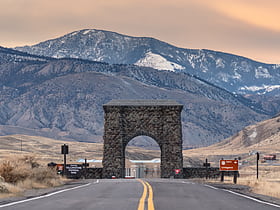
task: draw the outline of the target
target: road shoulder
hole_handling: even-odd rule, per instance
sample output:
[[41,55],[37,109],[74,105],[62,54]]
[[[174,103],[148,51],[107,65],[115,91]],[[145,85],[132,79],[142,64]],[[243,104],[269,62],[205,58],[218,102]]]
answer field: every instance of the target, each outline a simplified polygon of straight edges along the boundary
[[231,184],[227,183],[211,182],[199,180],[192,180],[195,182],[199,182],[199,183],[211,186],[215,188],[232,191],[243,195],[249,196],[256,199],[267,202],[275,204],[280,205],[280,199],[278,198],[273,197],[259,194],[254,193],[250,187],[245,185]]
[[70,180],[66,182],[63,185],[51,188],[39,189],[34,189],[26,190],[20,194],[19,194],[15,196],[3,198],[0,199],[0,205],[3,205],[9,203],[32,198],[45,195],[58,191],[71,188],[89,183],[95,181],[93,180]]

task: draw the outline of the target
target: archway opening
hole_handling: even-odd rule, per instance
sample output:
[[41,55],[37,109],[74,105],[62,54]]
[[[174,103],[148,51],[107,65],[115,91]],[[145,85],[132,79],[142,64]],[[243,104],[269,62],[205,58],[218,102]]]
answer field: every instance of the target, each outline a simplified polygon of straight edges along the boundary
[[128,144],[125,149],[125,176],[133,178],[159,178],[161,175],[160,169],[161,167],[161,151],[159,146],[157,142],[153,138],[146,136],[137,136],[130,140]]

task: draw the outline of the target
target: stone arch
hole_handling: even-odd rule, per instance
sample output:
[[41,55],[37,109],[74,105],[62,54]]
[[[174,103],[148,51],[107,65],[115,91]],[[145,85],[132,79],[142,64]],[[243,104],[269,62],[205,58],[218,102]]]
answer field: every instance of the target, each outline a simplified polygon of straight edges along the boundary
[[129,141],[135,137],[143,135],[153,138],[159,145],[161,152],[161,178],[168,178],[174,174],[174,169],[182,169],[183,165],[182,150],[182,138],[181,117],[181,113],[183,106],[174,101],[168,100],[113,100],[103,106],[105,114],[104,133],[103,178],[110,178],[114,176],[122,179],[125,175],[125,149]]
[[133,134],[129,134],[124,138],[124,142],[123,140],[125,146],[127,146],[130,141],[136,137],[142,136],[146,136],[152,138],[158,145],[160,148],[160,144],[159,142],[161,141],[157,140],[157,137],[149,134],[149,133],[142,131],[141,132],[137,132]]
[[[128,157],[127,156],[127,152],[130,153],[133,151],[134,152],[135,147],[141,147],[141,149],[145,149],[145,148],[142,147],[143,145],[141,141],[141,140],[145,139],[144,141],[148,140],[147,141],[149,145],[149,149],[147,149],[143,153],[145,154],[146,152],[147,156],[148,157],[142,157],[141,160],[147,161],[160,158],[161,150],[159,145],[155,139],[149,136],[145,135],[140,135],[132,138],[125,147],[125,152],[126,156],[125,157],[127,162]],[[131,160],[137,160],[138,158],[139,157],[143,155],[140,153],[136,155],[137,157],[136,159],[133,157],[129,157],[133,159]],[[127,165],[124,166],[127,168]],[[133,143],[133,144],[130,143],[134,142]],[[152,148],[150,147],[151,145],[152,147]],[[131,165],[131,162],[130,163]]]

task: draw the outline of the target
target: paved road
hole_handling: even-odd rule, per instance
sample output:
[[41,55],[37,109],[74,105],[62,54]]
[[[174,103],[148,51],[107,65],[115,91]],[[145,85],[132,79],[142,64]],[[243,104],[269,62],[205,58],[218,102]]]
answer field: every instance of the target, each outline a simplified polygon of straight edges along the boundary
[[232,210],[236,209],[241,210],[271,210],[280,209],[280,206],[273,205],[247,197],[241,195],[204,185],[190,182],[183,180],[154,179],[148,180],[93,180],[88,184],[41,196],[4,205],[0,205],[0,209],[7,210],[15,209],[26,210],[58,210],[62,209],[73,210],[136,210],[182,210]]

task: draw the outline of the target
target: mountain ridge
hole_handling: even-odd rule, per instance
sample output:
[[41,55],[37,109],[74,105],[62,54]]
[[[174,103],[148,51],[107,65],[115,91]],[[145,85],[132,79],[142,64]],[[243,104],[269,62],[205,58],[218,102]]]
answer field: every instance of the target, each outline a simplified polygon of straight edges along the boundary
[[112,64],[132,64],[166,70],[184,72],[189,73],[232,92],[242,94],[257,94],[280,95],[280,64],[266,64],[238,55],[210,50],[200,49],[190,49],[180,48],[150,37],[134,37],[110,31],[91,29],[85,29],[66,34],[66,35],[31,46],[17,47],[15,49],[27,52],[34,54],[60,58],[65,57],[80,58],[97,61],[100,61]]
[[113,99],[172,99],[184,104],[182,118],[184,145],[208,145],[221,140],[240,130],[245,126],[269,117],[265,112],[258,112],[258,107],[253,107],[249,100],[240,97],[188,74],[183,74],[179,72],[159,71],[151,68],[132,65],[116,65],[78,59],[63,58],[40,61],[41,58],[33,57],[28,60],[20,60],[15,52],[13,59],[17,62],[1,62],[11,55],[0,51],[0,115],[1,135],[6,135],[16,133],[32,135],[40,135],[65,140],[87,141],[98,142],[102,141],[103,125],[103,114],[102,105]]

